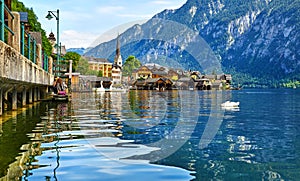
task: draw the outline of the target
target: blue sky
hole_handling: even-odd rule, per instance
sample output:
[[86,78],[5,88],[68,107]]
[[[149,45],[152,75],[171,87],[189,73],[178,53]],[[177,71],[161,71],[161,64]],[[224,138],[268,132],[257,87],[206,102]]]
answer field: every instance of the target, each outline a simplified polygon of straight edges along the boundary
[[100,41],[104,41],[108,39],[103,36],[109,32],[110,36],[116,37],[118,32],[122,30],[127,25],[137,21],[144,21],[151,18],[154,15],[166,9],[174,9],[178,8],[184,4],[187,0],[111,0],[33,0],[18,0],[23,2],[26,7],[32,8],[38,17],[39,22],[42,24],[42,27],[48,34],[52,31],[56,36],[56,19],[48,20],[44,17],[47,15],[48,10],[55,11],[59,8],[60,14],[60,42],[68,48],[78,48],[82,47],[86,48],[92,45],[97,38]]

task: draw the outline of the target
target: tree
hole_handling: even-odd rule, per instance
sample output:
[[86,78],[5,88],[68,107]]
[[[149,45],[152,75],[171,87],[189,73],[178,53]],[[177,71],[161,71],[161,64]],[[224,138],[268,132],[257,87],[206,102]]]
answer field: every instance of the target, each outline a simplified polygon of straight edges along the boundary
[[78,63],[81,57],[82,56],[75,52],[67,52],[64,56],[65,61],[66,59],[66,64],[70,65],[69,64],[69,60],[72,60],[72,71],[75,71],[78,65]]
[[41,32],[42,38],[42,44],[43,50],[49,57],[52,53],[52,46],[47,37],[46,32],[42,29],[41,24],[38,20],[38,19],[34,12],[32,8],[28,9],[30,8],[25,7],[25,5],[17,0],[12,0],[11,5],[11,9],[12,11],[21,12],[27,12],[28,14],[28,22],[30,26],[30,31],[37,32]]
[[141,66],[141,62],[136,58],[135,57],[135,56],[130,55],[126,60],[123,66],[123,76],[129,76],[131,75],[133,70],[140,67]]
[[103,75],[102,71],[92,70],[89,69],[89,65],[88,60],[82,57],[81,56],[78,62],[78,65],[75,70],[77,71],[75,72],[79,72],[82,75],[94,75],[100,77],[102,76],[100,75]]
[[75,71],[78,72],[83,75],[86,75],[89,69],[89,65],[88,60],[82,57],[81,57],[78,62],[78,66],[76,67]]
[[103,71],[99,70],[101,71],[98,71],[97,77],[103,77]]
[[91,70],[89,68],[85,75],[93,75],[98,76],[99,75],[99,71],[95,70]]

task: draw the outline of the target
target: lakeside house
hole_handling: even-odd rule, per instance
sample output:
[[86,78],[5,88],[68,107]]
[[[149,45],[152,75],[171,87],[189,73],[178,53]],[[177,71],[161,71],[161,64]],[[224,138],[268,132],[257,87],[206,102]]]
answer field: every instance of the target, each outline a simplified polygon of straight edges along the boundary
[[145,65],[133,71],[130,79],[129,84],[131,89],[146,90],[169,90],[173,89],[188,90],[203,90],[230,89],[232,79],[231,75],[227,74],[217,75],[203,75],[197,71],[187,71],[185,72],[181,70],[176,70],[164,67],[158,67],[160,66],[155,64],[153,65]]
[[172,90],[173,83],[170,79],[166,78],[149,78],[147,79],[139,79],[134,81],[132,85],[136,88],[134,89],[143,90]]

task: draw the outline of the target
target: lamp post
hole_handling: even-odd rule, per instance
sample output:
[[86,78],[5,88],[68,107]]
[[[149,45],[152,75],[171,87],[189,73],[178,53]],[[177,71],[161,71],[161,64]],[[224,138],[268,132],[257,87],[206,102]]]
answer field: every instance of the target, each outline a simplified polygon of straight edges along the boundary
[[[48,15],[45,17],[49,20],[50,20],[54,17],[56,18],[57,22],[57,41],[56,46],[57,60],[57,64],[56,62],[59,71],[60,68],[59,69],[60,64],[59,66],[60,61],[59,63],[60,59],[60,53],[59,38],[59,9],[56,10],[58,11],[48,11]],[[59,76],[59,72],[57,73]]]

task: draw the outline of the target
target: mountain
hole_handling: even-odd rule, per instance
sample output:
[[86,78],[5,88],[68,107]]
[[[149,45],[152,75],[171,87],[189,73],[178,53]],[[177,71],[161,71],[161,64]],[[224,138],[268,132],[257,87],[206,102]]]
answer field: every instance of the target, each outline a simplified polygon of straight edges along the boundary
[[67,52],[75,52],[79,54],[79,55],[83,55],[85,53],[86,49],[84,48],[71,48],[67,49]]
[[[123,59],[131,55],[135,55],[143,64],[148,63],[156,63],[186,69],[198,69],[205,73],[210,73],[213,71],[232,73],[235,79],[241,82],[251,84],[253,83],[270,85],[279,83],[282,81],[300,79],[300,37],[300,0],[250,0],[246,1],[240,0],[188,0],[181,8],[174,10],[166,10],[156,15],[143,25],[135,25],[120,35],[121,49]],[[108,58],[112,60],[116,44],[116,40],[101,44],[85,53],[86,56],[103,57]]]

